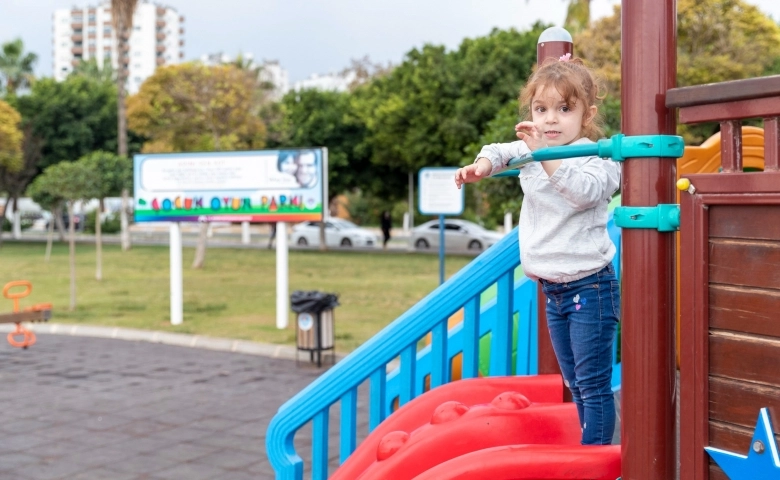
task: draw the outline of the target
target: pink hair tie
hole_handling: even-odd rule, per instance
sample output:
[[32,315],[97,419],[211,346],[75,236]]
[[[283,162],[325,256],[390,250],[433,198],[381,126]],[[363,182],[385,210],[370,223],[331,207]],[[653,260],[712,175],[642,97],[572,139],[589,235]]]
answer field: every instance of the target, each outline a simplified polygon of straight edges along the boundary
[[564,62],[568,62],[571,58],[571,53],[566,53],[566,54],[559,57],[559,61]]

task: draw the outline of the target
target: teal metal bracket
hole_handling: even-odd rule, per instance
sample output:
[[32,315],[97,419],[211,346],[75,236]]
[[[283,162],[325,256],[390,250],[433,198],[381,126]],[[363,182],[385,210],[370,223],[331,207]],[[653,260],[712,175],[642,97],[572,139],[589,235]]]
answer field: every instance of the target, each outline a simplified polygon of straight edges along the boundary
[[597,144],[599,148],[599,156],[605,158],[610,158],[615,161],[623,161],[628,158],[654,157],[677,158],[682,157],[684,153],[684,142],[682,137],[671,135],[650,135],[628,136],[621,134],[616,134],[609,139],[599,140]]
[[492,177],[513,176],[518,175],[511,171],[533,161],[544,161],[589,156],[597,156],[621,162],[630,158],[655,157],[678,158],[683,156],[685,144],[682,137],[671,135],[649,135],[627,136],[623,134],[617,134],[608,139],[601,139],[594,143],[542,148],[528,154],[511,159],[507,165],[507,169],[492,175]]
[[678,204],[660,204],[655,207],[616,207],[614,211],[614,217],[615,225],[624,228],[632,228],[655,229],[662,232],[668,232],[678,230],[680,223],[680,209]]

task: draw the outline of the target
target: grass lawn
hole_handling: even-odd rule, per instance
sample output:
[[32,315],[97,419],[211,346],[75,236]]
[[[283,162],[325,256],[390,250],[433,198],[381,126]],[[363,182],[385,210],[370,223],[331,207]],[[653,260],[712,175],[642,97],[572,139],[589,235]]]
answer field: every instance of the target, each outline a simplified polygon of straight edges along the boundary
[[[275,252],[264,249],[209,248],[205,266],[201,271],[188,268],[194,256],[194,248],[184,248],[184,322],[177,326],[170,325],[169,312],[169,251],[167,246],[135,246],[125,253],[116,245],[103,245],[103,281],[95,280],[95,245],[76,244],[77,308],[69,312],[68,244],[55,242],[50,262],[44,263],[45,243],[15,243],[6,241],[0,249],[0,286],[12,280],[29,280],[33,286],[33,294],[21,300],[21,307],[50,301],[53,305],[53,323],[84,324],[177,332],[291,345],[295,344],[295,315],[290,311],[289,328],[282,330],[276,328]],[[339,294],[340,306],[336,308],[336,346],[340,352],[349,352],[387,325],[438,286],[438,254],[289,251],[289,290],[317,290]],[[445,261],[446,277],[450,276],[473,259],[465,256],[448,256]],[[1,298],[0,312],[11,312],[12,301]]]

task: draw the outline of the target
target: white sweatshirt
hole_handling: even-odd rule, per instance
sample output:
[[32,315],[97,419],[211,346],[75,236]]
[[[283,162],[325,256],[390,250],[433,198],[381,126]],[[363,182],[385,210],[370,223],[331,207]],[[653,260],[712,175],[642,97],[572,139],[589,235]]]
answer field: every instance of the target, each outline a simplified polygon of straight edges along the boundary
[[[524,195],[519,228],[521,264],[527,276],[535,280],[540,278],[557,283],[569,283],[598,272],[610,262],[616,253],[616,249],[609,237],[606,229],[608,203],[620,185],[621,169],[619,162],[593,156],[565,159],[553,175],[549,177],[539,162],[532,162],[520,168],[519,178]],[[505,168],[510,159],[531,152],[524,141],[485,145],[477,156],[489,159],[493,165],[492,174]],[[594,143],[586,138],[581,138],[571,144]]]

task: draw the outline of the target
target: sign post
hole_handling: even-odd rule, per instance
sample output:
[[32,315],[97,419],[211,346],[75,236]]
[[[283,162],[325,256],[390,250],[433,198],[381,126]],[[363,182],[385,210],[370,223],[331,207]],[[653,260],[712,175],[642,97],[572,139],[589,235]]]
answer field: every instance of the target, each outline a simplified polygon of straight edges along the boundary
[[183,283],[182,260],[182,236],[180,223],[171,221],[169,230],[170,234],[169,242],[170,252],[170,321],[172,325],[178,325],[182,323],[183,319]]
[[170,222],[170,266],[171,324],[182,324],[183,310],[181,222],[240,222],[244,225],[242,237],[248,237],[248,223],[278,222],[277,251],[277,328],[286,328],[288,315],[288,266],[286,222],[322,221],[327,194],[326,174],[327,170],[327,150],[323,148],[304,149],[162,154],[140,154],[134,156],[134,221],[139,222]]
[[440,284],[444,283],[445,241],[445,215],[461,215],[464,208],[464,188],[458,189],[455,184],[454,176],[458,168],[448,167],[427,167],[419,170],[419,210],[422,215],[439,215],[439,274]]

